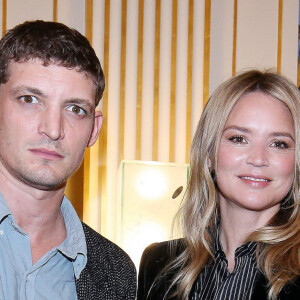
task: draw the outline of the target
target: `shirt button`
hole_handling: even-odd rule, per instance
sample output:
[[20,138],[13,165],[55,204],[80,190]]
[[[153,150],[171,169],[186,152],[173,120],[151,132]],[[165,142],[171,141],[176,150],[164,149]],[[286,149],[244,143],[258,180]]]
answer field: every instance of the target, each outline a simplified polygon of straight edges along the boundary
[[4,232],[1,228],[0,231],[0,235],[3,235]]

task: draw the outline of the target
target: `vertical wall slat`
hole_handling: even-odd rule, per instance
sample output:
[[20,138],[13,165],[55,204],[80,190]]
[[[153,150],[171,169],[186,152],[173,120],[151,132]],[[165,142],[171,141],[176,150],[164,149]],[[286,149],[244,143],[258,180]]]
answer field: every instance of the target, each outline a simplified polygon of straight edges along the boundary
[[[98,185],[99,171],[98,165],[99,157],[99,138],[94,145],[86,150],[84,158],[84,174],[83,183],[84,187],[83,191],[83,217],[84,221],[88,221],[90,226],[96,230],[100,230],[100,219],[99,217],[100,205],[98,197],[99,197],[99,183]],[[86,16],[85,18],[86,22],[85,29],[87,38],[93,45],[93,0],[86,0],[86,10],[85,8]]]
[[299,6],[299,0],[292,0],[288,1],[283,1],[282,16],[282,44],[281,65],[281,73],[289,78],[297,85],[297,69],[298,65],[294,63],[298,61],[298,38]]
[[158,157],[158,139],[159,117],[159,83],[160,65],[159,67],[160,59],[160,32],[161,4],[161,0],[156,0],[155,24],[155,46],[154,69],[154,93],[153,116],[153,143],[152,156],[152,160],[157,161]]
[[139,6],[138,29],[138,54],[137,61],[138,59],[137,80],[137,96],[136,119],[136,158],[137,160],[141,159],[141,141],[142,137],[141,137],[142,107],[142,95],[143,77],[142,79],[143,73],[143,37],[144,17],[143,19],[144,13],[144,0],[139,0]]
[[2,0],[2,35],[3,37],[6,32],[7,28],[7,0]]
[[192,136],[194,135],[203,107],[203,78],[204,74],[203,70],[204,64],[204,49],[203,44],[204,36],[205,4],[203,0],[194,0],[194,6],[193,29],[193,53],[192,86],[192,103],[191,124]]
[[187,48],[188,40],[188,19],[189,1],[178,1],[177,28],[177,43],[176,76],[176,91],[175,124],[175,163],[184,163],[186,155],[185,156],[186,144],[186,111],[187,81],[187,66],[188,46]]
[[282,48],[282,27],[283,9],[283,0],[278,0],[278,37],[277,54],[277,70],[280,75],[281,73],[281,66]]
[[108,237],[114,240],[115,238],[115,230],[114,225],[116,217],[116,178],[118,165],[119,132],[120,102],[120,78],[121,44],[121,34],[122,0],[110,0],[110,30],[114,33],[109,35],[109,63],[108,86],[107,85],[108,92],[107,133],[107,158],[107,168],[106,172],[107,182],[106,181],[107,187],[106,195],[108,200],[107,203],[107,214],[112,217],[108,221],[107,231]]
[[85,35],[86,37],[92,45],[93,36],[92,33],[93,35],[93,0],[85,0]]
[[232,75],[235,75],[236,73],[236,52],[237,34],[237,14],[238,0],[234,0],[234,10],[233,19],[234,17],[233,24],[233,43],[232,60]]
[[160,55],[159,66],[160,64],[159,73],[159,98],[158,141],[158,161],[167,162],[169,161],[170,135],[170,116],[171,82],[171,75],[172,31],[172,0],[162,0],[161,3],[160,36]]
[[121,161],[124,157],[124,134],[125,112],[125,86],[126,64],[126,32],[127,24],[126,26],[127,20],[127,0],[122,0],[122,10],[121,33],[121,46],[120,79],[120,107],[119,130],[119,157],[118,162],[120,163]]
[[185,161],[188,162],[189,160],[189,152],[191,141],[191,121],[192,99],[192,77],[193,55],[193,26],[194,4],[194,0],[189,0],[189,4],[188,35],[188,53],[187,74],[187,92],[186,113],[186,148]]
[[176,49],[177,41],[177,0],[173,0],[172,15],[172,39],[171,62],[171,84],[170,107],[170,130],[169,161],[174,163],[175,159],[175,123],[176,93],[176,65],[177,47]]
[[203,99],[205,105],[208,100],[209,96],[209,73],[210,43],[210,32],[211,12],[211,0],[205,0],[205,15],[204,36],[204,64],[203,73],[204,71],[203,80]]
[[108,231],[108,220],[107,187],[107,176],[106,178],[107,170],[107,127],[108,105],[108,89],[107,89],[109,81],[109,51],[110,19],[110,0],[105,0],[105,10],[104,29],[105,27],[104,36],[104,57],[103,70],[105,75],[106,81],[106,88],[104,92],[102,103],[103,121],[102,128],[99,135],[100,143],[100,152],[101,162],[99,168],[99,177],[101,188],[101,233],[106,236]]
[[152,0],[144,0],[144,15],[143,38],[143,71],[142,100],[141,129],[141,160],[152,161],[153,137],[153,117],[154,95],[154,67],[155,45],[155,8],[156,2]]
[[126,65],[125,96],[125,112],[124,135],[124,158],[129,160],[136,159],[136,138],[137,140],[136,133],[137,123],[136,119],[137,115],[137,78],[138,66],[138,55],[139,19],[139,0],[131,0],[127,2],[127,22],[126,47]]
[[56,22],[57,22],[57,0],[53,0],[53,21]]

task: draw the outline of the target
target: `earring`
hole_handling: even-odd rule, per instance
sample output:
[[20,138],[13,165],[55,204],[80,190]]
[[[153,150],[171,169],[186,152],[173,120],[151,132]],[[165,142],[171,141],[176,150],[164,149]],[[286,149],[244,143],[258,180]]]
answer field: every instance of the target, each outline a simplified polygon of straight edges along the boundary
[[214,182],[216,181],[216,177],[215,170],[212,170],[210,173],[212,178]]

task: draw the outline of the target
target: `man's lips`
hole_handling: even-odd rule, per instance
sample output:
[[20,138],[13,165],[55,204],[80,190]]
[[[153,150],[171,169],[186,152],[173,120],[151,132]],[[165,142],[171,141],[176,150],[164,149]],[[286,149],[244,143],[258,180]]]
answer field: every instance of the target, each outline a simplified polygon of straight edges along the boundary
[[53,150],[51,150],[44,148],[35,148],[33,149],[29,149],[32,153],[42,158],[50,160],[58,160],[63,158],[65,157],[58,152]]

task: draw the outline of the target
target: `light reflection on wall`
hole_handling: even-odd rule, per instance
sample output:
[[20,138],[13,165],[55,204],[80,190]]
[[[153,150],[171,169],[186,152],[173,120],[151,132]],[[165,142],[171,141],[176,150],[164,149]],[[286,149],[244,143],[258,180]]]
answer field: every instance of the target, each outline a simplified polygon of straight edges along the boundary
[[[138,268],[141,255],[143,251],[149,244],[166,240],[171,239],[171,227],[173,218],[177,211],[187,185],[188,171],[188,164],[165,163],[134,161],[123,161],[120,166],[119,171],[119,180],[118,219],[117,242],[130,256]],[[180,186],[183,186],[183,191],[177,198],[172,199],[173,192]]]
[[141,198],[151,200],[156,200],[163,196],[167,191],[167,181],[166,174],[159,169],[157,168],[151,168],[147,167],[146,169],[142,171],[137,175],[137,179],[135,184],[136,188],[137,191]]

